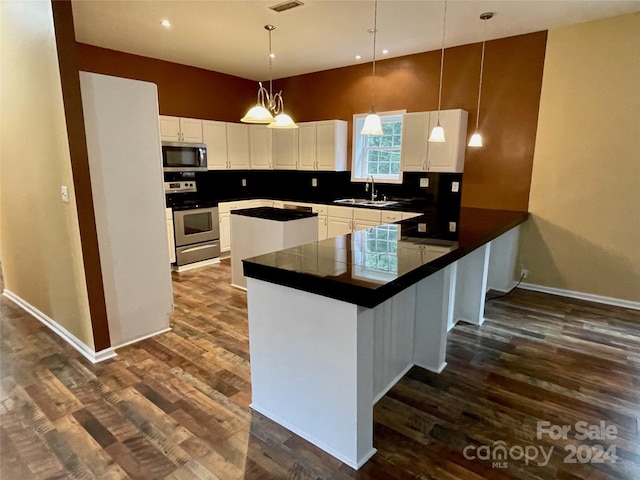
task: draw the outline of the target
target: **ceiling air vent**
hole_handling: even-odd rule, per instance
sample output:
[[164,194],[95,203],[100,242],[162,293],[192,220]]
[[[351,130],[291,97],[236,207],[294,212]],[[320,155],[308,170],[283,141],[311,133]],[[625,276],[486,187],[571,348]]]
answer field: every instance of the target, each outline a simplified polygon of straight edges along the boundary
[[293,1],[288,1],[269,7],[271,9],[279,13],[303,5],[303,2],[302,2],[298,0],[291,0]]

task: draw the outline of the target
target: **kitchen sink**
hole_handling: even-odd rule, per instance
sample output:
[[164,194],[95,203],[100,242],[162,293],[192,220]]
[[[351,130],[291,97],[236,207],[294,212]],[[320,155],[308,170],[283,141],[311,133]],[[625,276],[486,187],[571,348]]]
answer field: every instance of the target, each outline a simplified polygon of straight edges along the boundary
[[333,202],[339,204],[352,205],[362,206],[379,207],[385,207],[393,205],[400,203],[396,201],[382,200],[375,200],[352,198],[343,199],[336,200]]

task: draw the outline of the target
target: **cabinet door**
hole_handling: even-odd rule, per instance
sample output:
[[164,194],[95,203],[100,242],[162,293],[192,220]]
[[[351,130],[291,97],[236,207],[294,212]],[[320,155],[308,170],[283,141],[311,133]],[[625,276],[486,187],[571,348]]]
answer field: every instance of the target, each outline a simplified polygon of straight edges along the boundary
[[230,169],[250,169],[250,164],[249,131],[249,126],[244,124],[227,123],[227,152],[228,164]]
[[173,214],[171,208],[166,208],[166,222],[167,234],[169,253],[169,257],[170,263],[174,263],[176,260],[174,229]]
[[203,143],[202,120],[197,119],[185,118],[180,118],[180,129],[182,133],[182,140],[180,141],[195,143]]
[[377,226],[381,224],[379,222],[360,220],[354,220],[353,223],[353,231],[363,230]]
[[265,125],[249,125],[249,132],[250,156],[250,168],[263,170],[268,169],[272,169],[272,129],[270,129]]
[[308,122],[306,123],[298,123],[298,170],[316,170],[316,122]]
[[202,125],[203,131],[203,143],[207,145],[207,162],[208,170],[219,170],[227,168],[227,144],[226,123],[222,122],[205,120]]
[[[431,142],[428,147],[427,166],[427,170],[431,172],[462,172],[464,165],[465,150],[467,123],[467,112],[463,110],[457,109],[455,110],[442,110],[440,113],[440,123],[445,132],[445,142]],[[430,126],[429,131],[437,124],[438,118],[438,111],[430,112]]]
[[336,217],[328,217],[328,223],[327,232],[328,238],[332,238],[337,236],[351,233],[352,229],[352,220],[344,218]]
[[397,222],[401,220],[402,220],[402,213],[404,212],[394,211],[384,211],[386,212],[382,212],[382,219],[381,217],[382,224],[388,224]]
[[346,171],[347,143],[347,122],[340,120],[325,121],[316,122],[316,162],[317,170],[342,171]]
[[427,165],[428,138],[429,134],[430,118],[430,112],[416,112],[412,113],[407,113],[403,115],[402,137],[401,164],[402,171],[426,171]]
[[178,117],[166,116],[159,115],[159,124],[161,141],[169,141],[176,142],[181,140],[180,125],[180,120]]
[[328,217],[325,215],[319,215],[318,218],[318,240],[323,240],[329,238],[328,235]]
[[230,213],[219,214],[220,236],[220,246],[221,252],[229,251],[230,249],[231,238],[230,233]]
[[273,165],[274,169],[286,169],[293,170],[297,169],[298,153],[298,144],[297,129],[272,129],[273,157]]

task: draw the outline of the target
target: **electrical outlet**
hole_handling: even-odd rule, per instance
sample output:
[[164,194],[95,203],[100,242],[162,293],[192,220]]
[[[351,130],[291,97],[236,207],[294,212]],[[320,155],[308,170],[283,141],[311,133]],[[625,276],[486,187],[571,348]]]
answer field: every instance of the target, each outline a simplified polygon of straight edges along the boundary
[[242,186],[242,187],[246,187],[247,185],[247,181],[244,177],[241,182]]
[[63,185],[62,187],[61,185],[61,198],[64,203],[69,203],[69,196],[68,187]]
[[522,279],[526,279],[527,278],[529,273],[527,269],[523,268],[521,270],[521,277]]
[[422,188],[425,188],[429,187],[429,178],[427,177],[423,178],[420,178],[420,182],[419,186]]
[[456,222],[449,222],[449,232],[456,232],[457,226]]
[[451,191],[455,193],[459,192],[459,182],[457,181],[453,181],[451,187]]
[[427,231],[427,224],[425,223],[418,223],[418,232],[421,233],[426,233]]
[[313,187],[317,187],[318,186],[318,182],[317,178],[312,178],[311,182],[311,186]]

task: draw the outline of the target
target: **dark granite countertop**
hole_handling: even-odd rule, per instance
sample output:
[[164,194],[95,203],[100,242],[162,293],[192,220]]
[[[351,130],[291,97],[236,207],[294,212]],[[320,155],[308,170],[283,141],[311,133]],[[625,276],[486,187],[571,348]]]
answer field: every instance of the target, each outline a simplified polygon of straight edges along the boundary
[[245,276],[274,283],[367,307],[372,308],[426,277],[436,272],[525,221],[529,217],[527,212],[465,208],[452,212],[430,211],[421,216],[398,223],[380,226],[243,260]]
[[296,210],[275,208],[271,207],[255,207],[253,208],[235,210],[231,212],[231,214],[258,218],[275,221],[283,222],[295,220],[317,216],[317,213]]

